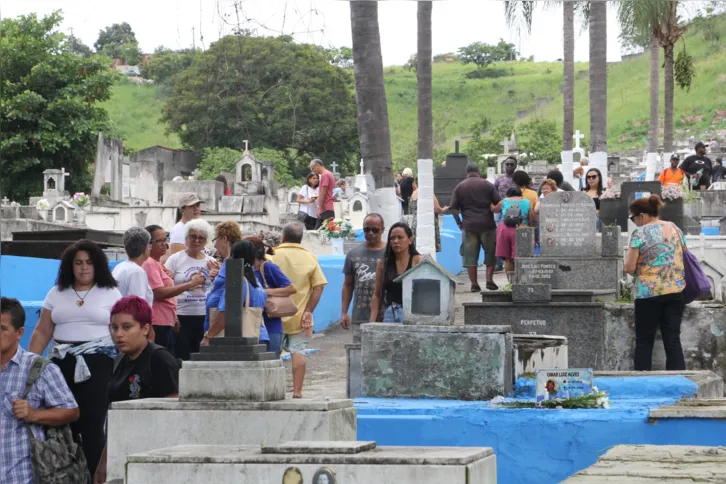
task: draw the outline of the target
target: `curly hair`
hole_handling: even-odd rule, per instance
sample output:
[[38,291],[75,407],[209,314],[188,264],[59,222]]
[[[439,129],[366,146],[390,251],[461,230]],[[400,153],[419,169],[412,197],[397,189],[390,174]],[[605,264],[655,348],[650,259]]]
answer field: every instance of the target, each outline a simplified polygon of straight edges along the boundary
[[139,322],[142,327],[148,324],[152,324],[152,309],[146,300],[134,295],[131,295],[120,298],[111,308],[110,315],[112,317],[116,314],[122,313],[129,314],[135,321]]
[[210,224],[203,219],[202,218],[191,220],[185,224],[184,229],[185,227],[184,235],[186,239],[192,231],[204,233],[207,239],[211,238],[212,228]]
[[230,220],[231,221],[226,221],[219,224],[215,227],[216,238],[225,238],[231,245],[243,239],[242,234],[238,223]]
[[117,283],[109,269],[107,256],[97,244],[87,239],[81,239],[70,246],[64,251],[56,280],[56,285],[60,291],[67,289],[75,282],[75,278],[73,270],[74,259],[79,251],[83,251],[87,252],[94,268],[94,281],[97,286],[101,288],[112,288],[117,287]]

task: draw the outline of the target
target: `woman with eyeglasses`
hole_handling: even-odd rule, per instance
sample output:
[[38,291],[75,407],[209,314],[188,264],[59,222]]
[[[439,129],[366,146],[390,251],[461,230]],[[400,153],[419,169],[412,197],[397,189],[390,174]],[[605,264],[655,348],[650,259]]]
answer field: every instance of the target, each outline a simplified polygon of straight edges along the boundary
[[409,226],[401,221],[392,225],[389,232],[387,245],[382,259],[378,262],[376,274],[376,283],[371,305],[370,322],[375,322],[379,320],[381,311],[383,308],[383,322],[390,323],[403,323],[403,306],[402,283],[395,281],[400,275],[420,263],[422,257],[416,249],[413,234]]
[[663,204],[658,195],[652,195],[648,198],[642,198],[635,201],[630,205],[630,219],[637,227],[632,233],[623,271],[634,276],[635,318],[636,342],[634,367],[636,371],[650,371],[656,330],[660,328],[666,355],[666,369],[674,371],[685,370],[686,366],[680,339],[680,328],[685,304],[683,292],[685,288],[684,252],[686,245],[685,237],[679,228],[673,223],[659,220],[659,211]]
[[[448,206],[442,207],[439,204],[438,200],[434,194],[433,200],[434,204],[434,216],[435,238],[435,242],[436,252],[441,252],[441,243],[439,223],[439,215],[446,213],[448,210]],[[413,192],[409,201],[409,212],[411,215],[411,227],[414,237],[416,236],[417,222],[418,183],[418,178],[415,178],[413,182]]]
[[59,367],[78,405],[81,417],[70,425],[75,436],[80,436],[90,476],[97,466],[105,444],[104,426],[108,407],[107,387],[112,375],[113,361],[117,354],[108,326],[111,308],[122,297],[117,287],[117,283],[109,270],[107,257],[99,246],[90,240],[83,239],[68,247],[62,257],[55,286],[48,293],[43,303],[40,318],[31,337],[29,352],[42,354],[51,339],[55,341],[49,350],[48,357]]
[[196,275],[204,277],[204,283],[182,293],[177,298],[177,313],[180,324],[179,333],[175,336],[174,347],[175,356],[183,360],[189,360],[192,353],[197,353],[204,334],[204,326],[206,310],[205,305],[207,294],[211,288],[210,269],[218,266],[214,258],[204,253],[203,250],[212,232],[211,226],[204,219],[194,219],[185,224],[185,237],[186,249],[171,256],[166,263],[166,267],[172,272],[175,285],[182,285],[190,283]]
[[167,235],[163,228],[157,225],[150,225],[145,229],[150,235],[151,250],[149,256],[144,262],[142,266],[148,278],[148,282],[153,293],[152,314],[152,327],[155,334],[154,342],[172,351],[174,339],[174,330],[179,331],[177,315],[177,296],[187,291],[192,291],[205,284],[205,277],[200,274],[193,275],[188,282],[175,286],[170,273],[161,262],[162,257],[166,254],[168,247]]

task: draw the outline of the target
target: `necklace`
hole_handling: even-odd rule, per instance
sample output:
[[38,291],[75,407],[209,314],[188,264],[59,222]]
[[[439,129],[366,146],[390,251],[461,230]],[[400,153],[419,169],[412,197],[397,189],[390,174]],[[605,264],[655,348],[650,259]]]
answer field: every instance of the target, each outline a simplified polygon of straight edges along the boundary
[[77,307],[81,307],[84,305],[85,301],[84,301],[92,289],[95,285],[95,282],[87,291],[85,295],[82,298],[80,295],[73,287],[73,289],[75,293],[78,297],[79,298],[76,302]]

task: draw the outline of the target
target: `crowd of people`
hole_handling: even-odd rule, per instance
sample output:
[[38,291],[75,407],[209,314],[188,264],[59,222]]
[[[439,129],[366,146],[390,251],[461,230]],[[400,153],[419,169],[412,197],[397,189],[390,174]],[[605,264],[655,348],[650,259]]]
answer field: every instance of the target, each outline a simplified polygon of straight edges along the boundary
[[[6,411],[0,421],[3,483],[31,483],[30,435],[43,440],[43,428],[69,425],[82,450],[86,472],[98,483],[106,481],[106,417],[110,403],[133,399],[177,397],[180,365],[213,338],[224,336],[226,301],[227,259],[241,260],[244,268],[242,299],[251,321],[268,351],[279,357],[283,349],[292,355],[293,398],[301,398],[306,370],[305,353],[314,329],[313,313],[320,300],[327,281],[315,255],[302,246],[304,232],[331,217],[335,181],[320,160],[313,160],[305,190],[297,197],[304,217],[283,227],[282,242],[273,249],[257,236],[244,236],[235,221],[220,222],[214,229],[201,217],[201,202],[194,194],[181,198],[177,222],[169,234],[159,225],[129,228],[122,237],[127,258],[111,271],[105,254],[97,244],[83,239],[71,245],[62,256],[55,285],[48,291],[27,352],[18,346],[24,331],[25,312],[17,300],[2,297],[0,316],[0,388],[4,391]],[[516,170],[517,160],[511,157],[504,162],[504,174],[492,182],[482,178],[477,164],[468,163],[465,179],[454,190],[448,208],[434,203],[436,214],[451,213],[462,232],[461,258],[475,292],[481,291],[478,282],[479,250],[484,249],[487,290],[497,290],[494,278],[498,256],[509,272],[513,271],[517,226],[537,226],[541,199],[552,192],[573,189],[555,169],[535,192],[529,174]],[[686,369],[679,333],[684,306],[684,267],[685,237],[675,224],[658,219],[661,200],[655,195],[630,204],[631,219],[637,227],[631,236],[624,271],[635,276],[636,370],[650,370],[655,331],[661,328],[669,371]],[[370,212],[363,221],[364,242],[345,256],[340,323],[345,328],[369,322],[401,323],[403,319],[402,284],[396,278],[423,260],[416,248],[415,232],[405,221],[392,224],[387,233],[383,216]],[[597,208],[605,183],[599,170],[583,164],[581,190],[592,198]],[[407,171],[399,184],[409,209],[417,203],[417,180]],[[27,379],[36,358],[50,345],[47,356],[52,363],[41,368],[38,379],[26,389]],[[702,184],[707,169],[692,173],[691,164],[701,165],[698,158],[671,169],[693,175],[694,183]],[[205,249],[212,243],[217,252],[213,258]],[[292,309],[279,315],[286,303]]]

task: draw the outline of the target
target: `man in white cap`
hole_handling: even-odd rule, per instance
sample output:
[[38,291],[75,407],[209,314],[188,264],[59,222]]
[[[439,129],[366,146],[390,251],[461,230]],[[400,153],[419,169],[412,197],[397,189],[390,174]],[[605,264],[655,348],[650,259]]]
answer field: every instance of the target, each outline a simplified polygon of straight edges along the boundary
[[186,223],[201,216],[201,206],[202,202],[195,193],[183,193],[179,200],[177,215],[177,222],[170,233],[170,247],[168,255],[170,255],[185,249],[184,231]]

